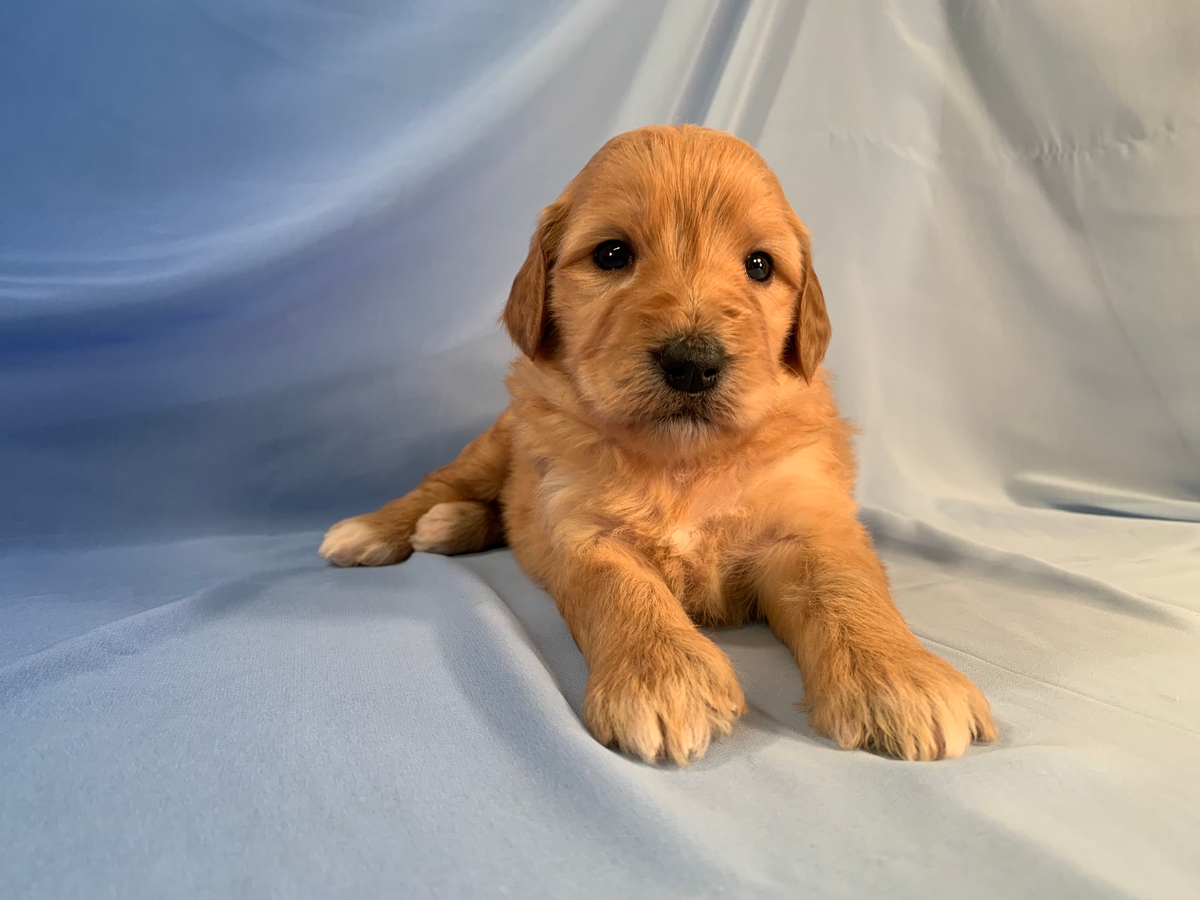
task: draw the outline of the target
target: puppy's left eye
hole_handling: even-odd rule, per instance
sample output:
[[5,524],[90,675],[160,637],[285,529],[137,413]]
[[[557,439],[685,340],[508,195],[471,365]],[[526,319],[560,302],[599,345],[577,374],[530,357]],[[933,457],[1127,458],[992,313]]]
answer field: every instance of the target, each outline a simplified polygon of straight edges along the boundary
[[746,258],[744,264],[747,275],[755,281],[764,282],[770,278],[773,270],[772,259],[767,253],[760,251],[755,251]]

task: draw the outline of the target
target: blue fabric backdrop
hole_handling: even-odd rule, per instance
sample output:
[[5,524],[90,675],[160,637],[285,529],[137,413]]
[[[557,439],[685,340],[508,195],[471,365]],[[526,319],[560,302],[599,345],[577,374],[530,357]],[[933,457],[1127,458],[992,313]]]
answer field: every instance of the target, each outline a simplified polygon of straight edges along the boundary
[[[1200,7],[1188,1],[569,0],[398,2],[16,0],[0,6],[0,897],[638,896],[1191,896],[1200,894],[1200,69]],[[761,627],[721,633],[752,706],[736,733],[688,771],[649,768],[596,746],[577,720],[586,670],[551,602],[524,579],[506,550],[453,561],[424,555],[393,569],[335,571],[314,556],[320,530],[336,518],[378,506],[448,459],[505,405],[501,376],[513,351],[495,321],[539,210],[612,133],[657,121],[696,121],[733,131],[759,146],[809,227],[835,331],[829,359],[843,408],[862,427],[860,499],[891,573],[898,602],[923,641],[975,678],[991,699],[1004,736],[952,763],[917,766],[839,750],[810,732],[795,705],[803,688],[786,651]]]

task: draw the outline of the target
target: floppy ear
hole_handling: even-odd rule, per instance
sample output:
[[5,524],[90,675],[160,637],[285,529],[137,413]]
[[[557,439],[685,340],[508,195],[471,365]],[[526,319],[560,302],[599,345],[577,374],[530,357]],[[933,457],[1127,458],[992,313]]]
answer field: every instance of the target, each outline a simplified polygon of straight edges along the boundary
[[802,255],[801,284],[796,303],[794,332],[785,352],[784,362],[806,380],[810,383],[824,357],[831,338],[831,329],[820,284],[812,264],[811,243],[806,229],[797,223]]
[[570,209],[570,204],[565,195],[544,208],[540,214],[537,228],[531,239],[528,256],[514,279],[502,317],[502,321],[512,340],[523,353],[532,359],[543,349],[552,328],[548,304],[550,284],[550,271],[555,262],[559,245]]

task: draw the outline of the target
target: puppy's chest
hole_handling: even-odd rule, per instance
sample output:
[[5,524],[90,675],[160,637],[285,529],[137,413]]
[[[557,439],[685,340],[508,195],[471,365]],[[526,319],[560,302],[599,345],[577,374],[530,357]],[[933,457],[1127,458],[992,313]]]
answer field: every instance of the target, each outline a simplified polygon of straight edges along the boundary
[[688,486],[647,484],[634,487],[628,494],[627,512],[615,530],[655,563],[672,590],[690,612],[703,619],[722,620],[731,577],[745,553],[745,547],[754,526],[744,495],[735,485],[720,487],[702,486],[688,490]]

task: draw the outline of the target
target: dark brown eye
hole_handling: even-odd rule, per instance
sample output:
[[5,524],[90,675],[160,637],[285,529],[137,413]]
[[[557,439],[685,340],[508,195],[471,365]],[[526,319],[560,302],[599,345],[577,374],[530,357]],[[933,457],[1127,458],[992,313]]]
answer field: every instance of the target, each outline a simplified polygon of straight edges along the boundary
[[767,253],[760,251],[755,251],[746,258],[744,264],[747,275],[755,281],[766,282],[771,276],[773,268],[771,257]]
[[608,240],[599,244],[594,250],[593,258],[597,266],[604,270],[613,270],[625,268],[632,262],[633,256],[631,248],[624,242],[617,240]]

